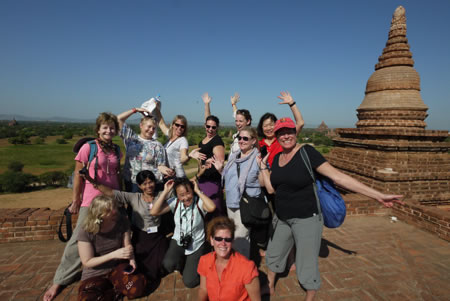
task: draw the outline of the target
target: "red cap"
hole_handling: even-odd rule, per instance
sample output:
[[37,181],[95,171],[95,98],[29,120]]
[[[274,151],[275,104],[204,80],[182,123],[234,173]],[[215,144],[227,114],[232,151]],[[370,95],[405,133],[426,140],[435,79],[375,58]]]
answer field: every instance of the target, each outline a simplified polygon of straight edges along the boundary
[[296,126],[292,119],[288,117],[284,117],[282,118],[277,120],[275,124],[274,132],[276,133],[279,130],[283,128],[287,128],[296,129]]

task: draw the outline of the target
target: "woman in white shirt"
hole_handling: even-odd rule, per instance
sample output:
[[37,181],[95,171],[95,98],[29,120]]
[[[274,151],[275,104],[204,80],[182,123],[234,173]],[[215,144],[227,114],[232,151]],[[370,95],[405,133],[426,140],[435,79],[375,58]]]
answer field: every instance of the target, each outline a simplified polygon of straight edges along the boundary
[[158,107],[154,111],[159,120],[158,124],[163,134],[170,138],[164,146],[166,151],[170,167],[175,170],[176,177],[185,177],[186,175],[183,166],[189,159],[188,152],[189,147],[187,138],[187,126],[188,126],[186,118],[182,115],[176,115],[170,125],[166,124],[162,115]]

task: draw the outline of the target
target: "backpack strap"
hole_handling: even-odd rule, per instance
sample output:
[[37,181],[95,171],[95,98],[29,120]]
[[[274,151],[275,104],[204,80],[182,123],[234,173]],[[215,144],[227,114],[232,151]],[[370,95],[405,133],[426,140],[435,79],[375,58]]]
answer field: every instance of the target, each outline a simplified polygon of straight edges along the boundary
[[319,216],[319,220],[323,219],[321,217],[322,212],[318,195],[317,190],[316,178],[315,178],[313,169],[312,168],[309,158],[309,157],[303,145],[300,149],[300,154],[305,165],[313,181],[313,188],[316,200]]
[[[62,218],[59,225],[58,234],[60,241],[65,242],[69,241],[72,235],[72,226],[71,213],[69,209],[69,207],[67,207],[64,211]],[[62,227],[64,219],[64,216],[66,219],[66,228],[67,238],[65,238],[62,232]]]
[[97,178],[98,162],[98,158],[97,156],[98,152],[98,148],[96,140],[92,140],[88,142],[90,149],[88,164],[88,169],[89,167],[91,162],[95,159],[94,172],[94,180],[95,182]]

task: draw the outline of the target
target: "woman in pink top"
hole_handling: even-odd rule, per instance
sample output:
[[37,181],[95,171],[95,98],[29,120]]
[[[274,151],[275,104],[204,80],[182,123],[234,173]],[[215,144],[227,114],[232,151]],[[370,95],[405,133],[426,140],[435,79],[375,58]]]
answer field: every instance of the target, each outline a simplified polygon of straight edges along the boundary
[[[73,200],[69,209],[72,214],[78,213],[78,221],[71,238],[67,243],[60,264],[57,269],[53,280],[53,284],[46,292],[43,298],[44,301],[49,301],[54,299],[59,293],[63,286],[73,283],[76,279],[80,271],[81,263],[78,252],[77,243],[77,238],[80,227],[87,214],[89,206],[92,201],[97,195],[102,194],[92,184],[84,180],[80,177],[79,172],[85,165],[88,170],[91,177],[96,177],[97,182],[115,189],[119,189],[119,176],[120,164],[116,149],[116,145],[112,143],[112,139],[116,135],[119,124],[116,116],[110,113],[103,113],[99,115],[96,121],[95,131],[97,135],[96,141],[97,147],[97,156],[89,163],[90,145],[87,143],[83,145],[75,158],[76,162],[74,175]],[[95,163],[97,160],[97,171],[95,176]]]

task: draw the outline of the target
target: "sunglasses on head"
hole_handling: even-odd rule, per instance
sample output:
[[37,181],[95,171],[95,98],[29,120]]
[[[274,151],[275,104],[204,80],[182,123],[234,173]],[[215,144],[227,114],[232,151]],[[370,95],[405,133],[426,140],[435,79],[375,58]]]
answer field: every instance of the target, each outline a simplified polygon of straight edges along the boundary
[[223,242],[221,241],[225,240],[225,242],[230,243],[234,240],[231,238],[227,238],[215,236],[214,239],[214,240],[218,242]]
[[211,129],[215,130],[217,127],[218,126],[205,125],[207,129],[213,128]]
[[181,127],[179,128],[184,129],[185,127],[186,126],[181,124],[175,123],[173,124],[177,127]]
[[241,140],[248,141],[252,138],[244,136],[239,136],[238,134],[237,138],[239,142]]

